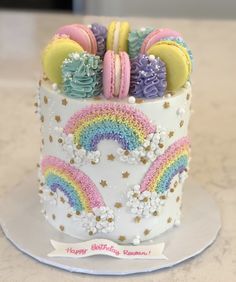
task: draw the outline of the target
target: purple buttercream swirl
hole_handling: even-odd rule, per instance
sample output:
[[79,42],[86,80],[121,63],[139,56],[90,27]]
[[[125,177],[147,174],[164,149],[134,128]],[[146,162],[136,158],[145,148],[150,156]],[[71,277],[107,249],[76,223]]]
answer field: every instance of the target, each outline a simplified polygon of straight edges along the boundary
[[131,62],[131,76],[130,95],[140,98],[147,98],[149,99],[163,96],[165,92],[167,86],[166,77],[166,68],[165,63],[158,58],[154,58],[153,56],[149,56],[141,54],[134,58]]
[[106,45],[107,31],[106,27],[103,26],[99,24],[95,23],[94,22],[91,26],[91,29],[96,39],[97,43],[97,55],[103,58],[104,55],[106,50]]

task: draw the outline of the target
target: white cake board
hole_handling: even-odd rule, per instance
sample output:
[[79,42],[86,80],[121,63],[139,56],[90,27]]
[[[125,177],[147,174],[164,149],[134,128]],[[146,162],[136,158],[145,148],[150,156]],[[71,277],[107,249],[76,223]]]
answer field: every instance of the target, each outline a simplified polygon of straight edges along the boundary
[[219,210],[211,196],[197,184],[190,179],[186,181],[184,190],[182,223],[179,227],[175,227],[152,241],[152,244],[160,242],[166,242],[164,253],[168,258],[167,260],[130,260],[113,258],[105,256],[96,256],[85,258],[60,258],[62,257],[51,258],[46,255],[53,250],[49,240],[52,239],[62,242],[78,242],[78,240],[55,230],[54,228],[47,223],[40,211],[40,206],[37,188],[36,173],[28,176],[22,183],[11,189],[2,199],[0,205],[0,222],[3,230],[6,236],[18,249],[39,261],[68,271],[100,275],[122,275],[154,271],[160,269],[173,266],[200,253],[214,242],[221,226],[220,215]]

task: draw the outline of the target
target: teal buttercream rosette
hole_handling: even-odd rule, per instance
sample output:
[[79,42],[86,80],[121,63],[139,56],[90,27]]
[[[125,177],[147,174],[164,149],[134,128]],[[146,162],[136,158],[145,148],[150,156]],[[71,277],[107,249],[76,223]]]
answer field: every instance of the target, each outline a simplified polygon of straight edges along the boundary
[[141,47],[144,40],[154,29],[155,28],[149,27],[145,27],[147,28],[143,28],[136,30],[131,31],[129,35],[128,42],[128,47],[130,58],[135,58],[140,52]]
[[84,52],[80,53],[71,53],[64,61],[62,65],[63,88],[64,88],[65,95],[75,98],[87,98],[100,95],[102,91],[102,61],[99,56],[97,56]]

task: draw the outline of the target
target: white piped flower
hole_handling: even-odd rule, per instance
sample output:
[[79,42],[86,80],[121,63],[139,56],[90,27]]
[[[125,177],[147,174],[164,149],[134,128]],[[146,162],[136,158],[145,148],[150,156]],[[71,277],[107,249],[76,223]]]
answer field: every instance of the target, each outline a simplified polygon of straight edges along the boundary
[[[160,211],[165,204],[166,200],[165,200],[168,196],[168,192],[163,193],[159,194],[155,192],[146,191],[140,192],[140,185],[136,185],[132,187],[131,187],[127,193],[127,196],[128,200],[126,204],[130,209],[131,213],[142,216],[146,218],[152,216],[150,215],[154,215],[159,214]],[[165,196],[165,199],[160,199],[160,196]]]
[[99,208],[94,208],[92,213],[90,213],[82,212],[81,217],[82,224],[83,228],[87,230],[89,234],[94,234],[98,232],[107,233],[112,232],[114,229],[114,216],[113,212],[110,208],[106,207],[101,207]]

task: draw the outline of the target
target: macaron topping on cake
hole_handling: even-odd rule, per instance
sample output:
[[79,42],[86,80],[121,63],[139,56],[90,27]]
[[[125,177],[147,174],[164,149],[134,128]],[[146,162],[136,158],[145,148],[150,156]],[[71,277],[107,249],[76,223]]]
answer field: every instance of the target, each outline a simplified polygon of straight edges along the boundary
[[112,21],[107,28],[99,23],[90,25],[74,24],[60,27],[42,53],[43,76],[40,81],[36,104],[41,123],[42,144],[39,166],[39,195],[41,199],[43,213],[49,224],[55,227],[58,231],[81,240],[100,238],[109,239],[122,244],[138,244],[151,239],[180,224],[183,186],[189,170],[190,146],[188,135],[188,126],[190,117],[191,95],[190,77],[192,69],[192,53],[179,32],[165,28],[160,29],[148,28],[131,30],[128,22]]
[[61,36],[67,36],[71,39],[80,44],[84,50],[90,53],[95,54],[97,53],[97,44],[96,39],[92,31],[87,26],[80,24],[71,24],[73,25],[69,25],[63,26],[61,27],[57,30],[56,35]]
[[116,53],[120,51],[128,51],[128,39],[130,30],[130,26],[128,22],[125,22],[113,21],[109,24],[108,28],[107,39],[107,50],[112,50]]
[[148,48],[147,54],[151,54],[162,59],[165,62],[167,71],[167,89],[171,91],[175,91],[184,85],[188,79],[191,72],[191,60],[189,55],[186,49],[181,45],[174,41],[166,40],[159,42],[155,44],[149,49]]
[[147,51],[150,47],[164,38],[169,37],[178,38],[176,37],[181,37],[181,34],[178,32],[174,30],[167,28],[164,28],[160,29],[156,29],[151,32],[144,40],[141,47],[141,53],[146,53]]
[[120,98],[124,98],[128,96],[129,89],[130,83],[130,62],[129,57],[127,53],[122,51],[117,54],[114,51],[108,50],[105,55],[104,59],[103,68],[103,82],[104,96],[109,99],[109,98],[113,98],[115,97]]
[[45,75],[49,78],[51,82],[55,83],[59,83],[58,84],[62,82],[61,70],[60,69],[63,62],[68,56],[70,53],[75,52],[82,52],[84,49],[79,44],[72,40],[68,38],[56,38],[49,43],[44,50],[42,56],[42,62]]

